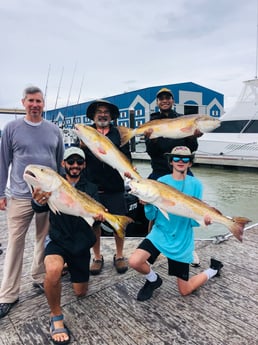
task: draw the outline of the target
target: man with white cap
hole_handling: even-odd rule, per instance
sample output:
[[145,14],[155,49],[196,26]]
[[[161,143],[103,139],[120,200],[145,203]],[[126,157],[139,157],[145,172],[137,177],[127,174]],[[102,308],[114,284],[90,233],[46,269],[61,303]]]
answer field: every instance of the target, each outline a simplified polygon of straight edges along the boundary
[[[152,270],[151,266],[156,260],[161,253],[168,258],[168,274],[177,277],[177,285],[180,294],[184,296],[189,294],[204,284],[211,278],[220,275],[220,271],[223,266],[221,262],[211,257],[210,268],[196,275],[189,277],[189,265],[193,261],[194,239],[193,227],[200,226],[195,220],[169,213],[169,219],[166,218],[162,212],[153,205],[144,203],[146,217],[150,220],[155,220],[151,231],[134,252],[129,259],[129,265],[137,271],[145,275],[146,281],[144,285],[139,291],[137,296],[137,300],[144,301],[151,298],[155,289],[159,288],[162,284],[162,280],[160,276]],[[184,146],[178,146],[173,149],[171,153],[166,153],[173,172],[158,179],[161,182],[173,187],[186,194],[200,199],[202,196],[202,184],[196,177],[187,175],[187,170],[192,164],[194,156],[188,148]],[[208,215],[204,219],[205,224],[208,225],[212,222]]]
[[[52,340],[55,344],[67,344],[70,339],[69,329],[64,324],[64,318],[60,304],[61,296],[61,280],[64,263],[67,264],[75,294],[79,297],[86,295],[88,289],[90,256],[90,249],[96,241],[95,234],[91,227],[83,218],[64,214],[54,213],[50,210],[50,223],[49,234],[46,240],[45,257],[44,261],[46,272],[44,283],[45,294],[47,298],[50,309],[50,333]],[[96,186],[87,180],[82,172],[86,165],[84,151],[77,147],[70,147],[64,151],[64,158],[61,164],[65,171],[64,178],[77,189],[89,195],[98,201],[99,200]],[[32,207],[37,213],[45,212],[49,210],[47,203],[50,193],[35,189],[33,193]],[[103,216],[97,214],[93,227],[98,225],[100,221],[104,221]]]

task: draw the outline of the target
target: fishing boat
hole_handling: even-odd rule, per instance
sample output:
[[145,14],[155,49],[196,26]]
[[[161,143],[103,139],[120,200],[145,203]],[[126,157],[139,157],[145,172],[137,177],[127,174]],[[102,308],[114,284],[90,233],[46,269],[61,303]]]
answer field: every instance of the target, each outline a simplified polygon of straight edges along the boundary
[[256,77],[255,79],[244,81],[244,86],[236,103],[230,111],[221,117],[221,126],[210,133],[206,133],[198,139],[199,145],[196,155],[196,159],[199,163],[203,163],[244,166],[251,167],[258,167],[258,80]]

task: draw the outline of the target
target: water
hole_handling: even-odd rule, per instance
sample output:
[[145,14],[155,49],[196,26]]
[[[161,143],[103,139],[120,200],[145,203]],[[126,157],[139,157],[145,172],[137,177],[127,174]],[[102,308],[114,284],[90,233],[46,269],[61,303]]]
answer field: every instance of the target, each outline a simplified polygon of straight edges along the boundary
[[[194,166],[192,170],[195,176],[200,179],[204,186],[203,201],[216,208],[222,212],[226,216],[245,216],[253,221],[247,225],[258,223],[258,175],[256,171],[242,171],[234,169],[227,169],[211,167],[198,166]],[[213,224],[207,227],[201,227],[195,228],[195,234],[196,238],[209,238],[214,236],[228,233],[228,229],[222,225],[218,224]],[[149,161],[144,162],[136,161],[134,163],[142,177],[147,177],[151,170]]]

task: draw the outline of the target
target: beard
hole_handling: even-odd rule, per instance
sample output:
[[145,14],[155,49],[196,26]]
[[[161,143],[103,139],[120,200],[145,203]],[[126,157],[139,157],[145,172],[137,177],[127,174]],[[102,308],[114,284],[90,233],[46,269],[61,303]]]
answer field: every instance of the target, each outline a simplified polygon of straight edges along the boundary
[[100,128],[105,128],[109,126],[109,121],[96,121],[96,125]]
[[[67,175],[68,175],[72,178],[77,178],[81,175],[82,169],[79,168],[75,170],[77,170],[77,173],[75,173],[74,174],[75,168],[69,168],[65,167],[65,171]],[[70,172],[73,171],[73,173]]]

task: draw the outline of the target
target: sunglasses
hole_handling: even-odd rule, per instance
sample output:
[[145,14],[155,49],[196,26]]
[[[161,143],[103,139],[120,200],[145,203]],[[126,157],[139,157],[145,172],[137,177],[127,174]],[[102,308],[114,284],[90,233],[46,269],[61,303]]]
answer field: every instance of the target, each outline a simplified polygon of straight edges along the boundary
[[180,160],[184,163],[187,163],[191,161],[191,158],[189,157],[180,157],[174,156],[173,158],[172,156],[172,161],[175,162],[179,162]]
[[73,165],[76,161],[77,165],[83,165],[85,161],[83,161],[85,160],[81,158],[75,159],[69,158],[71,159],[67,159],[66,161],[69,165]]

